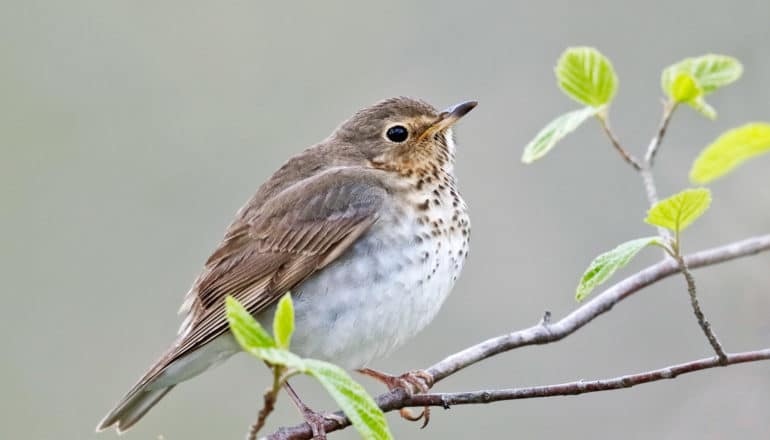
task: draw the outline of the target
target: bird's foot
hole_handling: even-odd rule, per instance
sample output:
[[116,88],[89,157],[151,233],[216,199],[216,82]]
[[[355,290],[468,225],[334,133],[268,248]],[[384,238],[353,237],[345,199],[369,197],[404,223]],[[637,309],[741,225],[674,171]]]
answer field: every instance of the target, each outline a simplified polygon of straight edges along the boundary
[[[360,373],[369,376],[381,382],[387,386],[390,391],[397,389],[401,389],[407,392],[410,397],[415,394],[426,393],[430,390],[434,382],[433,376],[423,370],[416,370],[405,373],[399,376],[394,376],[371,369],[367,368],[356,370]],[[402,418],[412,421],[416,421],[423,419],[422,429],[429,423],[430,417],[430,407],[425,406],[421,412],[416,415],[407,408],[401,408],[400,413]]]
[[346,418],[335,413],[323,412],[323,413],[315,411],[304,403],[290,385],[287,381],[284,386],[292,401],[295,405],[302,415],[303,419],[311,428],[314,440],[326,440],[326,435],[325,426],[327,421],[332,421],[340,425],[345,424]]
[[313,434],[313,440],[327,440],[325,426],[327,421],[332,421],[342,426],[346,422],[346,418],[337,414],[328,412],[317,412],[306,406],[304,406],[301,410],[304,421],[311,427]]

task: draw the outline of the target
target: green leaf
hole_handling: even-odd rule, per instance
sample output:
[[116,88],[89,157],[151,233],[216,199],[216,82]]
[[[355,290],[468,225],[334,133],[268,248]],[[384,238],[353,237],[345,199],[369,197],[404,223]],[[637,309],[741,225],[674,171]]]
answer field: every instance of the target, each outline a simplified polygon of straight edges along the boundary
[[231,296],[226,297],[226,316],[231,330],[241,347],[245,350],[276,347],[276,344],[272,337],[268,334],[241,303]]
[[689,102],[703,95],[703,93],[693,77],[688,72],[679,72],[673,81],[671,87],[671,98],[677,102]]
[[[685,102],[708,118],[716,119],[716,111],[702,98],[714,91],[735,81],[742,75],[743,68],[738,60],[729,56],[709,54],[698,57],[687,58],[664,69],[661,76],[661,85],[664,92],[675,102]],[[677,83],[684,73],[692,77],[701,93],[688,99],[682,99],[681,90],[676,87],[682,87],[682,83]]]
[[312,359],[305,359],[308,374],[316,378],[340,407],[362,437],[367,440],[385,440],[393,438],[384,415],[373,399],[361,385],[356,382],[341,368],[329,363]]
[[699,188],[697,189],[688,189],[661,201],[655,204],[648,212],[647,218],[644,220],[649,224],[666,228],[677,233],[683,231],[694,221],[698,218],[709,208],[711,201],[711,192],[707,189]]
[[282,348],[273,347],[271,348],[253,348],[245,349],[246,352],[266,362],[271,365],[278,366],[283,366],[301,373],[306,373],[307,371],[306,359],[304,359],[287,350]]
[[700,96],[688,102],[688,106],[689,105],[704,116],[714,121],[717,117],[717,113],[715,109],[709,104],[704,100],[702,96]]
[[357,383],[341,368],[329,363],[312,359],[303,359],[283,348],[288,347],[294,324],[294,312],[290,294],[288,293],[279,301],[274,319],[274,331],[280,345],[279,347],[242,304],[232,297],[226,297],[226,314],[231,330],[244,350],[273,366],[283,366],[296,372],[310,375],[317,379],[334,399],[363,438],[369,440],[389,440],[393,438],[384,415],[373,399],[362,386]]
[[306,372],[305,360],[278,346],[271,336],[267,333],[242,304],[229,295],[226,299],[226,314],[230,328],[236,339],[243,350],[270,364],[284,366],[302,372]]
[[664,69],[661,79],[663,91],[669,96],[672,96],[671,91],[673,82],[680,72],[691,74],[705,95],[707,95],[722,87],[730,84],[740,78],[744,69],[741,64],[737,59],[723,55],[708,54],[699,57],[687,58]]
[[637,253],[647,246],[654,244],[661,245],[658,237],[647,237],[629,241],[622,244],[611,250],[596,257],[591,263],[581,279],[576,291],[576,300],[581,301],[586,297],[598,286],[603,283],[608,279],[619,269],[627,265]]
[[577,110],[561,115],[545,126],[525,148],[522,158],[522,162],[527,163],[531,163],[547,154],[555,145],[561,139],[574,130],[589,118],[600,112],[602,108],[591,107],[587,107],[582,109]]
[[610,61],[596,49],[591,47],[570,47],[562,54],[555,69],[558,84],[566,94],[575,100],[583,104],[594,107],[599,107],[610,102],[616,94],[618,86],[618,78]]
[[727,173],[745,161],[759,155],[770,151],[770,123],[750,123],[740,127],[727,131],[702,151],[694,163],[690,172],[690,181],[703,184],[711,181]]
[[279,348],[289,349],[291,337],[294,330],[294,310],[290,292],[287,292],[278,303],[273,322],[273,335]]

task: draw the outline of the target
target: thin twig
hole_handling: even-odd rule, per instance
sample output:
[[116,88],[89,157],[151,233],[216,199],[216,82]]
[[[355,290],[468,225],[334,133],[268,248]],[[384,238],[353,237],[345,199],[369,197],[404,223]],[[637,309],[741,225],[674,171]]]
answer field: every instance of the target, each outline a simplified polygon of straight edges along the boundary
[[251,425],[247,434],[247,440],[256,440],[258,432],[263,428],[266,422],[267,418],[274,409],[281,386],[281,380],[282,368],[278,367],[271,367],[273,371],[273,383],[271,388],[266,390],[263,397],[264,401],[263,408],[259,411],[257,421]]
[[[717,355],[720,362],[725,363],[727,358],[723,348],[700,307],[696,290],[695,281],[685,261],[681,256],[679,246],[679,231],[677,230],[673,239],[674,251],[673,256],[677,262],[687,284],[692,308],[695,316],[703,332]],[[652,170],[655,157],[663,139],[672,116],[678,105],[675,101],[663,100],[663,115],[656,134],[649,143],[643,167],[640,171],[650,206],[656,205],[658,198]],[[659,234],[663,237],[671,238],[669,232],[664,228],[658,227]]]
[[[429,374],[433,376],[436,382],[484,359],[524,346],[556,342],[570,335],[597,317],[603,314],[625,298],[646,287],[679,272],[679,264],[673,259],[667,259],[649,267],[621,281],[590,300],[559,321],[545,325],[541,322],[534,326],[518,331],[492,338],[453,354],[425,370]],[[720,263],[770,250],[770,233],[703,251],[684,257],[689,269],[694,269]],[[312,437],[312,429],[306,424],[301,424],[293,427],[280,429],[270,436],[271,439],[308,439]],[[402,390],[395,390],[379,396],[376,401],[382,406],[393,401],[407,402],[408,395]],[[329,420],[324,427],[327,433],[344,428],[347,424]],[[727,356],[736,363],[748,355],[744,353]],[[452,403],[438,398],[438,402],[444,406]],[[719,362],[718,358],[714,358],[712,362]]]
[[[643,181],[644,186],[649,205],[652,206],[658,202],[657,190],[652,172],[652,163],[646,160],[643,164],[624,148],[615,134],[610,127],[607,116],[600,113],[597,117],[604,132],[607,136],[614,148],[619,152],[626,162],[630,164],[640,175]],[[656,150],[660,144],[665,133],[670,117],[671,112],[666,113],[664,108],[664,114],[663,121],[656,135],[651,142],[649,148]],[[659,234],[664,237],[668,237],[668,232],[663,228],[658,228]],[[651,151],[648,150],[648,156]]]
[[647,198],[650,206],[655,205],[659,201],[656,187],[653,175],[651,169],[647,167],[643,167],[639,172],[643,182]]
[[[645,190],[650,207],[654,205],[659,201],[652,171],[655,156],[664,137],[669,123],[673,114],[678,105],[669,101],[663,101],[663,115],[658,129],[655,136],[651,140],[648,146],[643,167],[639,170],[645,189]],[[659,233],[664,237],[670,236],[664,228],[658,228]]]
[[598,114],[597,118],[600,122],[602,128],[610,140],[614,148],[616,149],[623,159],[637,171],[642,171],[642,164],[629,152],[624,148],[609,126],[608,117],[602,114]]
[[672,116],[677,107],[677,103],[672,101],[664,100],[663,105],[663,115],[656,135],[653,137],[648,146],[647,152],[645,156],[645,160],[646,168],[651,169],[654,163],[655,157],[666,131]]
[[[652,170],[649,164],[646,164],[639,172],[642,179],[649,205],[651,207],[658,203],[659,199],[658,198],[656,186]],[[670,234],[668,230],[662,227],[657,227],[658,234],[662,237],[666,238],[670,238]]]
[[698,300],[696,290],[695,281],[688,267],[686,262],[681,256],[677,256],[676,259],[680,269],[687,283],[692,308],[695,316],[702,330],[715,352],[721,364],[727,365],[728,357],[725,352],[715,333],[713,331],[710,324],[703,313]]

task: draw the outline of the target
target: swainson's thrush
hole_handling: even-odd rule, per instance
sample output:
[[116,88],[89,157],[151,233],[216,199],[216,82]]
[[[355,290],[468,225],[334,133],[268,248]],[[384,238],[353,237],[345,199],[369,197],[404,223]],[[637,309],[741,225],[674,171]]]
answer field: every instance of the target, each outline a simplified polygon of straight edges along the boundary
[[177,384],[191,378],[241,350],[229,331],[224,311],[224,297],[234,295],[265,327],[270,328],[276,300],[290,290],[295,305],[296,327],[291,350],[302,356],[327,360],[347,368],[363,368],[373,359],[386,355],[420,331],[434,318],[460,273],[468,251],[470,227],[466,206],[458,191],[454,174],[455,148],[451,126],[477,105],[467,101],[440,112],[421,100],[401,97],[388,99],[355,113],[326,139],[287,161],[240,210],[188,293],[180,311],[185,315],[177,340],[100,423],[98,431],[114,426],[119,432],[127,430]]

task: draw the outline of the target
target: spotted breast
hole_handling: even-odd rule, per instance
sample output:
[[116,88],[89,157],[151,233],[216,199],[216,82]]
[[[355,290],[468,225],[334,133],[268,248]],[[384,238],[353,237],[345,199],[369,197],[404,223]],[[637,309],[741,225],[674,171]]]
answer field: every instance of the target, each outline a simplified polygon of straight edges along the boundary
[[[362,368],[372,360],[386,355],[423,329],[435,316],[458,278],[468,253],[470,234],[470,224],[466,204],[458,192],[453,172],[454,144],[450,129],[442,143],[446,150],[438,162],[400,171],[405,179],[394,189],[398,194],[383,209],[378,220],[347,252],[326,268],[306,280],[293,290],[297,325],[292,344],[293,350],[304,356],[329,360],[348,368]],[[258,316],[264,325],[270,325],[275,310],[271,307]]]

